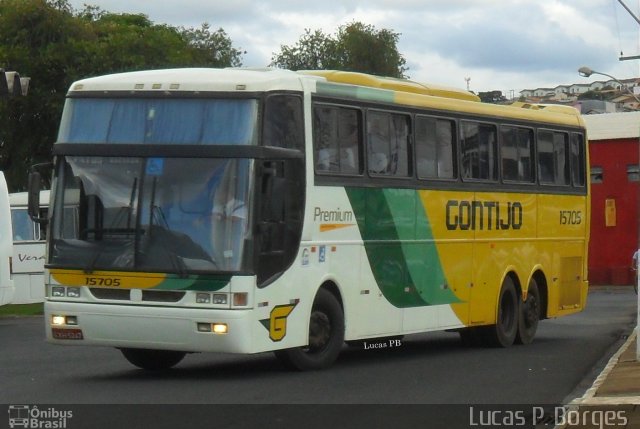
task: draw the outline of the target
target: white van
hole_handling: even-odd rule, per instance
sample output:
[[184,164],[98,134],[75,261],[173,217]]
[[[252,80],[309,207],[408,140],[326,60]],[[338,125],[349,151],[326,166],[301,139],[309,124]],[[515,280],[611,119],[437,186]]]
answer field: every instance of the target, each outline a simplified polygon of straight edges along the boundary
[[0,305],[11,303],[14,295],[14,286],[11,277],[12,239],[12,229],[8,189],[3,172],[0,172]]
[[[44,271],[46,228],[45,224],[39,224],[32,221],[28,213],[28,192],[22,192],[9,194],[13,235],[12,274],[15,290],[12,304],[22,304],[43,302],[45,294],[43,273]],[[46,217],[49,201],[49,191],[40,191],[41,210],[40,217]]]

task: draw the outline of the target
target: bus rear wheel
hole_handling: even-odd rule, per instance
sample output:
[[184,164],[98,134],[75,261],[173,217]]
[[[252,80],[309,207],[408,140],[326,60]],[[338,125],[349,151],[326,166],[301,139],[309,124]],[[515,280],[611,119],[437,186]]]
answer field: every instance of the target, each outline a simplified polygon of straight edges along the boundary
[[535,280],[531,279],[528,289],[526,300],[521,303],[521,307],[519,312],[518,329],[518,333],[516,337],[516,343],[523,344],[530,344],[533,340],[536,333],[541,312],[541,305],[539,289]]
[[171,368],[180,362],[187,353],[184,352],[165,350],[137,349],[133,348],[123,348],[119,350],[130,363],[142,369],[154,371],[165,370]]
[[518,331],[519,309],[519,301],[515,286],[513,281],[510,277],[506,277],[501,288],[498,303],[498,308],[496,324],[483,328],[484,339],[488,345],[496,347],[510,347],[514,342]]
[[344,342],[344,317],[342,309],[336,297],[326,289],[320,289],[314,301],[310,317],[308,346],[274,351],[277,357],[287,368],[299,370],[315,370],[325,368],[331,365],[337,358]]

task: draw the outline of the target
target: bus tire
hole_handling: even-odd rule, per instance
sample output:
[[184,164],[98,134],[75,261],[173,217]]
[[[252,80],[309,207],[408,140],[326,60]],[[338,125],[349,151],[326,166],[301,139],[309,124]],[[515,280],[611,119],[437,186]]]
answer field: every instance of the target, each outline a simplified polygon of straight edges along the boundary
[[119,350],[130,363],[142,369],[154,371],[170,369],[181,361],[186,354],[185,352],[166,350],[137,349],[133,348],[123,348]]
[[328,367],[337,359],[344,342],[344,316],[342,308],[335,296],[327,290],[320,289],[314,301],[310,317],[308,346],[274,351],[277,358],[288,368],[302,371],[307,370],[315,370]]
[[540,319],[541,309],[540,293],[535,279],[531,279],[528,289],[526,300],[521,303],[520,307],[518,325],[518,333],[515,341],[519,344],[530,344],[533,340],[537,330],[538,324]]
[[518,330],[519,308],[519,300],[513,280],[507,276],[504,281],[499,294],[496,324],[484,328],[484,338],[488,346],[499,347],[509,347],[514,343]]

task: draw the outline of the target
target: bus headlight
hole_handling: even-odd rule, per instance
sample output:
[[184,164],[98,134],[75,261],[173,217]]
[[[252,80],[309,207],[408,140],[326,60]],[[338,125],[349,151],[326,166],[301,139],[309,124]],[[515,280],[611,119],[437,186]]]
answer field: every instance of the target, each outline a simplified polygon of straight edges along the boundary
[[217,323],[197,322],[197,331],[203,333],[228,334],[228,325],[224,323]]
[[64,297],[65,295],[65,287],[58,286],[54,286],[53,288],[52,286],[52,297]]
[[212,325],[213,331],[214,333],[219,334],[225,334],[228,332],[228,328],[227,324],[219,323],[215,323]]
[[51,324],[56,326],[60,326],[65,324],[65,320],[66,320],[65,316],[56,315],[52,315],[51,320]]
[[52,315],[51,318],[51,325],[55,326],[72,325],[78,325],[78,318],[79,317],[70,315],[68,316],[56,315]]
[[227,294],[219,293],[215,293],[217,294],[213,294],[213,303],[216,304],[227,304]]
[[68,297],[75,298],[79,298],[80,296],[80,288],[78,287],[69,287],[68,289],[67,287],[66,296]]
[[196,303],[201,304],[209,304],[211,301],[211,295],[207,293],[197,293],[196,296]]

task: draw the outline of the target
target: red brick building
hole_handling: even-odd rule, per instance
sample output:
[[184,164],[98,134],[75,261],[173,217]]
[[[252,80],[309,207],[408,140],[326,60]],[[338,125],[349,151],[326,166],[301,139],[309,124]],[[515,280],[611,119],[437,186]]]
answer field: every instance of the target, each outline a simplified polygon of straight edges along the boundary
[[630,268],[632,255],[638,245],[638,215],[640,184],[639,157],[640,149],[640,112],[626,112],[583,116],[587,126],[591,167],[591,235],[589,249],[589,278],[591,285],[612,284],[618,285],[631,284],[634,278]]

